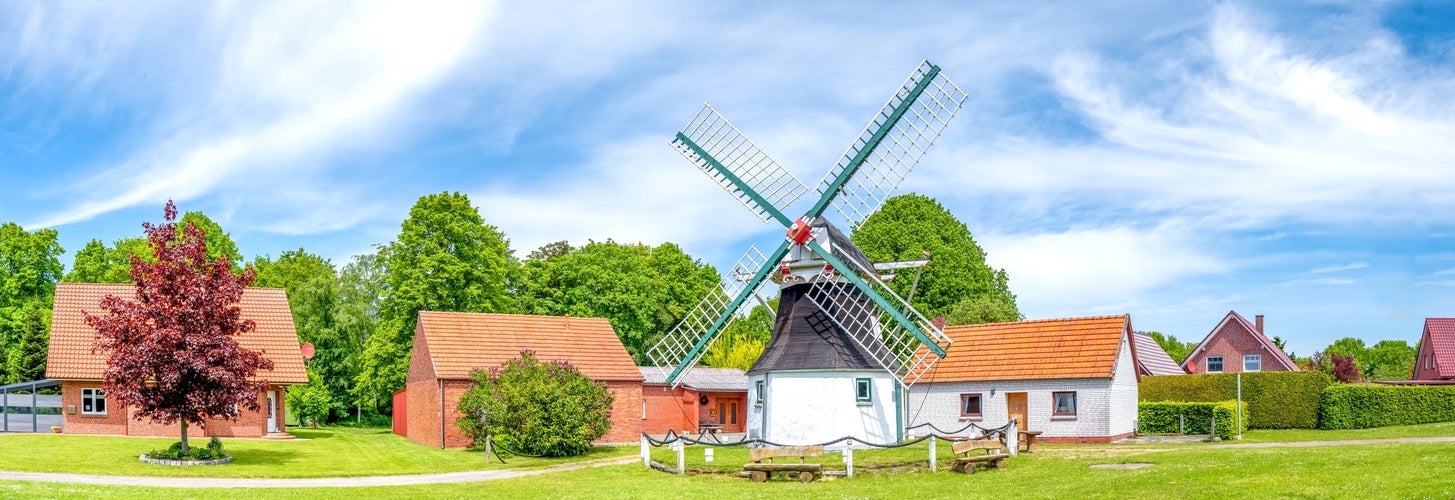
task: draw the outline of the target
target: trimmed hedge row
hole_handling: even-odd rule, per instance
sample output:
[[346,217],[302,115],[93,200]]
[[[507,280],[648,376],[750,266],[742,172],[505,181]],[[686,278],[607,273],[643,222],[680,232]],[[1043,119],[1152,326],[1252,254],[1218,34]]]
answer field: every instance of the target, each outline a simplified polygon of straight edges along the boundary
[[1326,388],[1322,393],[1320,429],[1351,429],[1455,421],[1455,386],[1393,386],[1337,385]]
[[1140,402],[1138,406],[1138,432],[1145,434],[1174,434],[1179,432],[1179,417],[1184,417],[1182,433],[1188,435],[1209,434],[1209,428],[1213,423],[1213,417],[1216,417],[1216,437],[1226,440],[1230,439],[1248,428],[1249,414],[1247,406],[1243,406],[1242,429],[1238,429],[1237,408],[1237,401],[1223,401],[1221,402]]
[[[1319,428],[1319,416],[1322,392],[1334,381],[1327,375],[1317,371],[1300,371],[1296,372],[1259,372],[1242,374],[1242,394],[1245,410],[1249,414],[1248,427],[1262,429]],[[1139,386],[1139,399],[1143,401],[1210,402],[1233,400],[1237,398],[1237,374],[1198,374],[1194,375],[1144,376]]]

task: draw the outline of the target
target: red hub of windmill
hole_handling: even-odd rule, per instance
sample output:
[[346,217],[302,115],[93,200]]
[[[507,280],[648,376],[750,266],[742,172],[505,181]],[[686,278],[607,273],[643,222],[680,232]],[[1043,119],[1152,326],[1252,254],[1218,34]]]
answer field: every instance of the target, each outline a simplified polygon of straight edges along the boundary
[[798,219],[792,226],[788,228],[787,233],[788,238],[796,244],[801,245],[805,244],[811,237],[811,229],[808,223],[805,219]]

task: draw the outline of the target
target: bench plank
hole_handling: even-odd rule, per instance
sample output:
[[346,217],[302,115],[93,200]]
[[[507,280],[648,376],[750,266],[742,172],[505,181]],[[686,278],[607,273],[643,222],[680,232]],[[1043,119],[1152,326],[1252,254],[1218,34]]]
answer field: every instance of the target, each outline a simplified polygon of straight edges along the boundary
[[799,472],[803,471],[818,472],[822,472],[822,464],[812,463],[748,463],[743,466],[745,471],[787,472]]
[[816,456],[823,456],[823,446],[785,446],[783,447],[777,447],[751,448],[749,451],[749,461],[756,462],[766,459],[770,459],[784,457],[797,457],[801,459],[805,457]]

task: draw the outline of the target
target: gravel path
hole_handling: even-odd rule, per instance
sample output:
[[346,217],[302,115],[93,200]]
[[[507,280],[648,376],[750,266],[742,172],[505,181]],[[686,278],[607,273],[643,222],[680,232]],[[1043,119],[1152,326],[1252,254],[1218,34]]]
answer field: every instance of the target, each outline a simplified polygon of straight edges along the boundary
[[0,480],[35,481],[100,485],[111,485],[186,488],[303,488],[396,486],[431,484],[477,482],[528,476],[586,468],[625,464],[639,462],[641,457],[629,456],[583,462],[540,469],[520,470],[488,470],[433,474],[331,478],[263,478],[145,477],[0,471]]

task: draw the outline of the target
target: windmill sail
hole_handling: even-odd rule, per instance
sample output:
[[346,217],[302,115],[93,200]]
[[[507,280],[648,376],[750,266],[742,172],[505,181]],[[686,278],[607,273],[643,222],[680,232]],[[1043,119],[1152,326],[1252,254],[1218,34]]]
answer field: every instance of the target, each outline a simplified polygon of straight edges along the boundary
[[759,148],[709,105],[705,105],[671,143],[675,149],[767,223],[777,219],[786,226],[790,223],[777,209],[791,204],[808,191],[807,187],[777,162]]
[[[818,189],[820,197],[833,200],[831,205],[852,228],[878,209],[920,160],[960,108],[968,95],[940,72],[939,67],[924,61],[885,105],[837,163],[826,174]],[[847,170],[851,171],[848,177],[841,175]]]

